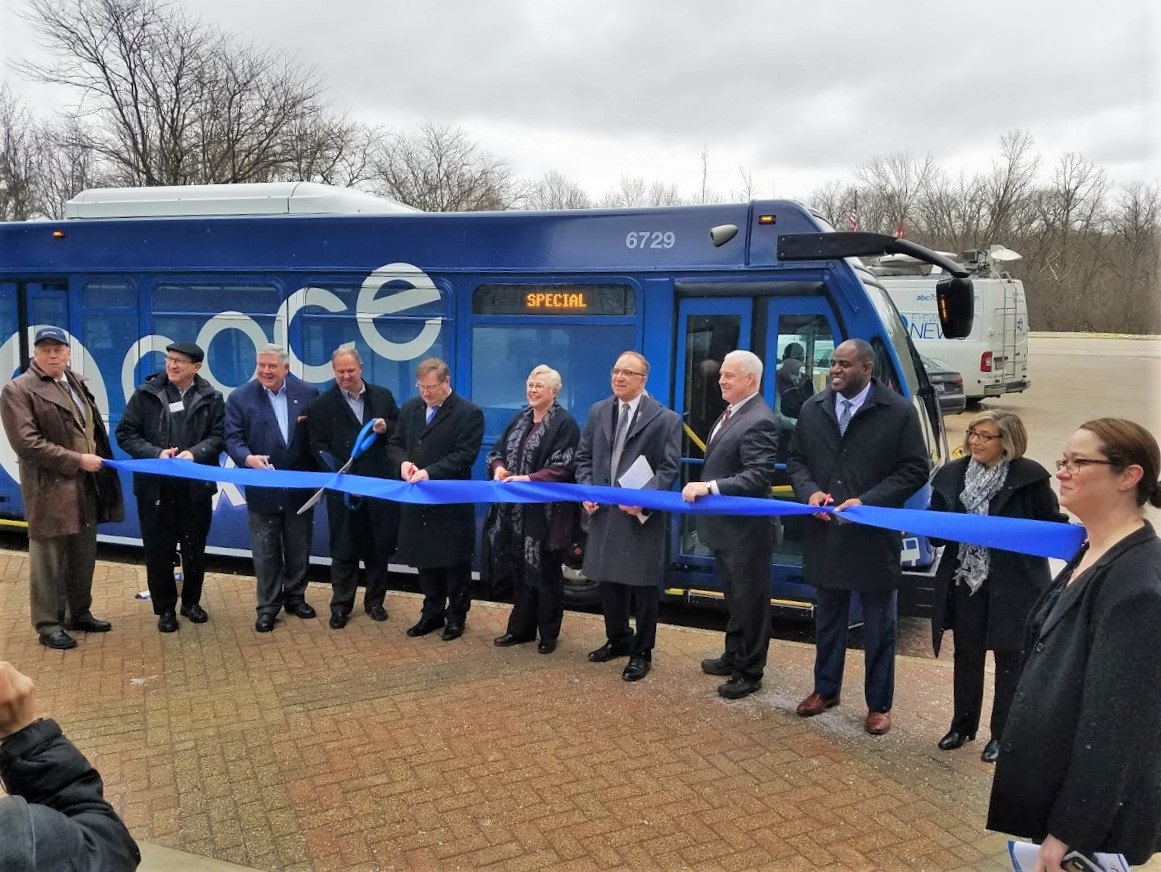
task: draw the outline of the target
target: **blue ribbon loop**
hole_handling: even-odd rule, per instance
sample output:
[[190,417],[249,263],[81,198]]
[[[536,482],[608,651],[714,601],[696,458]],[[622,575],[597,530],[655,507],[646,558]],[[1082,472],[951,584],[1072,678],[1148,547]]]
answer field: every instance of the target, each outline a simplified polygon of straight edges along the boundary
[[[177,459],[111,460],[106,464],[123,471],[263,487],[313,489],[323,487],[348,494],[414,504],[592,502],[604,505],[631,505],[678,514],[774,516],[799,516],[834,512],[833,507],[812,507],[784,500],[712,495],[688,503],[675,491],[641,490],[559,483],[431,480],[412,483],[348,474],[214,467]],[[861,505],[844,510],[840,517],[855,523],[1050,558],[1070,559],[1086,537],[1083,528],[1074,524]]]

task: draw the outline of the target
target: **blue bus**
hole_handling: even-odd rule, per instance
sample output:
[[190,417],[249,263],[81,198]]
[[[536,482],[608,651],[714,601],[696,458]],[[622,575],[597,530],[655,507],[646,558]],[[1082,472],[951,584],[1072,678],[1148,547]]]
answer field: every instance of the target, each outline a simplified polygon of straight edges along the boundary
[[[411,394],[416,362],[435,355],[450,363],[453,385],[485,410],[485,452],[523,401],[523,382],[533,366],[545,362],[563,374],[560,402],[582,421],[590,405],[610,393],[609,369],[622,350],[639,349],[652,364],[647,390],[684,416],[682,484],[696,475],[709,429],[723,408],[715,371],[726,351],[748,348],[765,360],[764,397],[776,409],[775,373],[788,356],[799,358],[803,374],[821,390],[835,346],[847,337],[862,337],[875,348],[875,374],[915,402],[935,466],[947,452],[939,414],[916,353],[892,302],[856,256],[901,251],[926,260],[940,257],[907,241],[869,234],[834,233],[816,214],[790,201],[643,209],[484,213],[421,213],[369,195],[311,184],[109,190],[86,192],[71,202],[66,220],[0,224],[0,366],[13,375],[26,366],[37,326],[63,326],[72,337],[72,366],[87,378],[113,430],[134,387],[163,366],[165,345],[193,339],[208,352],[201,374],[226,394],[253,377],[256,347],[274,341],[290,349],[292,373],[325,389],[331,381],[330,355],[338,345],[353,344],[364,358],[366,380],[389,387],[401,402]],[[664,590],[672,598],[721,598],[712,559],[687,515],[675,518]],[[801,578],[802,518],[780,525],[770,589],[777,606],[809,608],[815,593]],[[248,554],[244,496],[238,487],[225,483],[216,496],[210,548],[217,554]],[[971,286],[951,263],[941,263],[949,271],[945,333],[970,330]],[[22,514],[16,458],[7,444],[0,446],[0,519],[19,526]],[[905,561],[920,583],[932,573],[932,550],[914,537],[905,541]],[[139,544],[135,507],[129,502],[124,523],[101,528],[104,541]],[[594,591],[576,572],[569,575],[569,599],[582,601]],[[325,520],[320,515],[313,554],[327,559]],[[923,596],[904,599],[907,612],[922,608]],[[958,323],[966,287],[968,327]]]

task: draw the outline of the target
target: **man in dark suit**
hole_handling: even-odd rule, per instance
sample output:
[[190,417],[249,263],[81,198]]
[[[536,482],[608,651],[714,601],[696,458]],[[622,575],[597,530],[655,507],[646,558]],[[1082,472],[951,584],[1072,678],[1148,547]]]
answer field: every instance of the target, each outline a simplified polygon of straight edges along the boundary
[[[607,639],[602,646],[588,654],[589,661],[604,662],[626,655],[631,659],[621,675],[625,681],[641,680],[650,670],[658,617],[659,583],[665,565],[667,517],[632,505],[632,491],[626,491],[625,505],[581,504],[591,519],[583,563],[583,574],[598,582]],[[642,457],[653,472],[643,488],[668,491],[679,472],[681,417],[644,393],[650,365],[644,357],[636,352],[624,352],[612,368],[612,396],[591,406],[576,455],[578,484],[613,486]],[[635,617],[636,633],[629,628],[630,611]]]
[[[227,453],[239,468],[302,470],[314,470],[305,424],[308,406],[318,395],[317,389],[289,374],[289,358],[285,348],[272,344],[263,346],[257,353],[256,378],[233,391],[226,402],[225,435]],[[304,619],[315,618],[316,612],[305,599],[314,512],[297,513],[312,493],[308,491],[248,486],[246,492],[249,531],[257,586],[257,617],[255,628],[258,632],[272,632],[280,609]]]
[[[873,377],[873,350],[867,342],[854,338],[837,346],[830,370],[830,387],[804,401],[790,445],[788,468],[797,497],[812,506],[837,505],[836,512],[862,504],[898,508],[926,482],[930,463],[915,409],[908,401]],[[866,731],[876,736],[891,728],[896,634],[896,594],[902,580],[900,557],[901,538],[898,532],[843,521],[840,517],[820,513],[808,527],[804,547],[804,579],[818,588],[814,691],[796,707],[799,716],[813,716],[839,704],[847,638],[850,591],[858,591],[864,614]]]
[[[438,358],[429,358],[418,364],[416,388],[421,395],[406,401],[401,411],[397,428],[387,443],[390,462],[403,481],[417,483],[428,480],[468,480],[481,446],[484,430],[484,412],[452,389],[448,365]],[[400,560],[417,568],[424,598],[420,620],[406,634],[416,638],[443,627],[442,640],[450,641],[462,636],[471,602],[470,579],[476,536],[474,504],[425,505],[405,504],[401,505]]]
[[[370,498],[357,499],[338,492],[328,491],[326,498],[330,540],[332,594],[329,625],[334,630],[346,627],[355,601],[360,559],[367,570],[363,609],[373,621],[387,621],[388,615],[385,604],[390,559],[396,550],[399,511],[393,502]],[[335,384],[314,402],[307,417],[307,430],[314,460],[319,469],[341,468],[351,457],[359,433],[366,422],[373,422],[374,433],[388,433],[398,418],[399,409],[390,389],[364,382],[362,358],[354,347],[341,346],[331,355]],[[382,445],[376,444],[356,458],[349,470],[350,474],[391,479],[391,468]]]
[[[728,615],[723,655],[702,661],[702,670],[709,675],[730,676],[716,691],[726,699],[739,699],[759,689],[766,662],[770,635],[770,571],[773,543],[773,519],[764,517],[698,515],[697,528],[700,542],[714,551],[715,562],[722,581]],[[691,502],[708,494],[769,498],[780,431],[771,409],[759,394],[763,364],[752,352],[740,350],[727,353],[720,368],[719,383],[727,408],[709,434],[700,481],[691,481],[682,490],[683,499]]]

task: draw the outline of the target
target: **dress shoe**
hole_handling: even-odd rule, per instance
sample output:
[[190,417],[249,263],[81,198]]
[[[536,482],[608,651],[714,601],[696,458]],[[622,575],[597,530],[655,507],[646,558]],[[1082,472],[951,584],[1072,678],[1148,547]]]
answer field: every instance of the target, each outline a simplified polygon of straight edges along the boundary
[[65,625],[66,630],[100,633],[110,631],[112,626],[110,622],[100,620],[90,615],[89,617],[79,620],[70,622]]
[[462,636],[464,631],[464,625],[462,624],[449,622],[441,635],[442,641],[451,641]]
[[41,645],[58,650],[66,650],[76,647],[77,641],[66,632],[60,629],[48,634],[42,634],[38,637]]
[[733,671],[733,667],[732,662],[723,657],[707,659],[701,660],[701,669],[704,674],[715,676],[730,676]]
[[373,605],[366,608],[366,612],[370,619],[377,622],[382,622],[388,620],[388,613],[386,609],[383,605],[379,604],[380,605]]
[[651,660],[644,657],[638,656],[631,656],[628,664],[623,671],[622,676],[623,680],[628,681],[637,681],[645,677],[651,669]]
[[800,702],[796,709],[796,715],[803,717],[811,717],[822,713],[827,710],[840,704],[840,697],[825,697],[816,692],[813,692],[801,702]]
[[739,676],[734,676],[717,688],[718,695],[727,699],[739,699],[755,692],[761,688],[761,680],[747,678]]
[[981,754],[981,761],[989,763],[994,763],[997,761],[1000,749],[1000,740],[994,737],[989,740]]
[[493,644],[497,647],[507,647],[520,644],[524,644],[533,641],[533,638],[521,637],[508,632],[495,638]]
[[603,645],[597,649],[588,653],[588,659],[593,662],[606,662],[615,658],[627,656],[630,654],[630,646],[626,643],[616,644],[612,642],[608,641]]
[[867,733],[873,735],[885,735],[891,728],[892,724],[890,712],[879,712],[869,711],[865,719],[864,728]]
[[349,614],[343,612],[333,611],[331,614],[329,621],[329,627],[336,630],[345,628],[349,620]]
[[422,619],[406,631],[406,635],[410,637],[418,637],[426,635],[444,626],[444,620],[441,618],[434,618],[430,619]]
[[539,654],[551,654],[556,650],[558,643],[558,639],[542,639],[536,648]]
[[275,614],[263,613],[258,616],[255,625],[255,630],[260,633],[270,632],[274,629],[276,620]]
[[163,633],[169,633],[176,632],[179,628],[179,626],[175,612],[171,609],[159,614],[157,625],[158,630]]
[[951,728],[946,735],[941,738],[937,744],[940,749],[947,751],[956,749],[962,746],[965,742],[974,740],[975,736],[974,732],[961,732]]
[[304,601],[298,601],[284,605],[285,611],[301,619],[311,619],[317,616],[316,610],[308,603]]
[[185,617],[193,623],[200,624],[207,622],[209,617],[207,613],[199,604],[195,603],[187,606],[183,605],[180,609],[180,614]]

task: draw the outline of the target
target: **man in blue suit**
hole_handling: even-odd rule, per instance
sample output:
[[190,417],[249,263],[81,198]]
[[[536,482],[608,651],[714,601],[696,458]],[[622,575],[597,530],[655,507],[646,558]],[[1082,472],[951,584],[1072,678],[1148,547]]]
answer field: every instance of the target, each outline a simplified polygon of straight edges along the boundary
[[[318,395],[318,389],[290,375],[287,351],[280,345],[264,345],[257,354],[256,378],[231,392],[226,405],[225,432],[226,451],[239,468],[309,470],[315,469],[305,426],[308,407]],[[311,491],[247,486],[246,490],[251,546],[257,582],[257,617],[255,628],[258,632],[272,632],[280,609],[304,619],[316,617],[316,612],[305,599],[314,511],[298,514],[298,510],[311,495]]]

